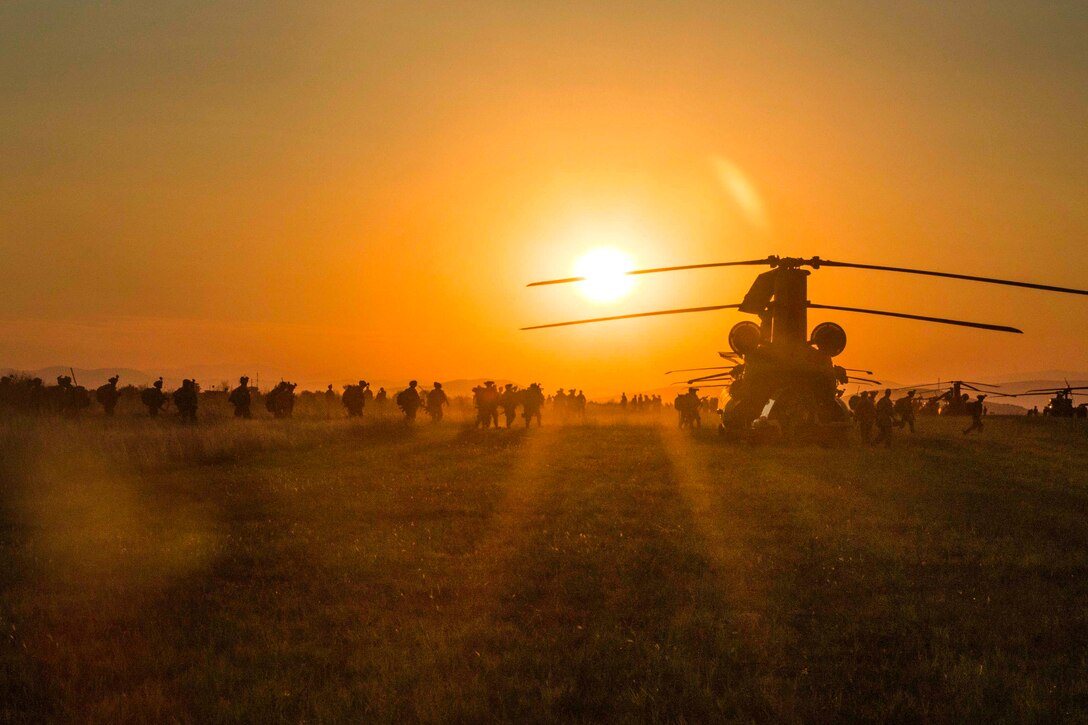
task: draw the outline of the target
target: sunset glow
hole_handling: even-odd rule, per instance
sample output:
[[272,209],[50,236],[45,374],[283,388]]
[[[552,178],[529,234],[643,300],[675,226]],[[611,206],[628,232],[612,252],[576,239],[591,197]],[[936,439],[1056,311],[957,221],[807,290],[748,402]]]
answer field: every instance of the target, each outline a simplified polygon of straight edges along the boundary
[[[729,327],[747,316],[733,311],[535,335],[517,333],[531,323],[740,301],[758,271],[741,267],[626,278],[623,270],[794,254],[1077,285],[1088,224],[1088,146],[1082,122],[1088,91],[1080,7],[998,2],[951,10],[940,4],[779,7],[762,3],[721,4],[703,0],[621,13],[608,4],[470,3],[350,3],[321,0],[305,4],[176,5],[14,3],[0,24],[0,96],[7,112],[0,137],[0,250],[0,367],[31,371],[53,366],[185,371],[217,384],[247,371],[296,379],[307,389],[371,378],[502,376],[559,383],[568,376],[602,397],[661,385],[660,370],[713,360]],[[851,358],[895,381],[1024,370],[1082,369],[1088,362],[1084,338],[1068,331],[1088,327],[1088,305],[1009,289],[823,269],[811,278],[811,299],[825,303],[1006,322],[1026,329],[1023,340],[813,311],[812,323],[838,320],[849,327]],[[527,282],[583,272],[591,282],[527,291]]]

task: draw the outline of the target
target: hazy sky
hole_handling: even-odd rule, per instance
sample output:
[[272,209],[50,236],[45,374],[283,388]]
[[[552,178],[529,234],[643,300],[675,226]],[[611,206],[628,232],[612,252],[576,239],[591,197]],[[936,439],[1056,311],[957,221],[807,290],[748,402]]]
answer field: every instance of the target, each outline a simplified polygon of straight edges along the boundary
[[[546,321],[740,301],[753,275],[751,268],[644,277],[630,296],[611,305],[588,301],[573,288],[525,289],[528,280],[567,275],[581,253],[599,244],[623,248],[643,267],[787,254],[930,268],[1088,288],[1088,4],[1081,2],[880,3],[578,2],[8,2],[0,10],[0,366],[266,366],[298,371],[298,379],[497,376],[605,391],[657,387],[666,368],[714,364],[730,327],[747,316],[726,312],[531,332],[516,328]],[[1015,336],[844,314],[812,313],[810,323],[832,318],[845,326],[851,341],[840,361],[901,381],[1053,368],[1088,369],[1088,299],[895,275],[824,269],[810,279],[812,301],[1012,324],[1028,334]]]

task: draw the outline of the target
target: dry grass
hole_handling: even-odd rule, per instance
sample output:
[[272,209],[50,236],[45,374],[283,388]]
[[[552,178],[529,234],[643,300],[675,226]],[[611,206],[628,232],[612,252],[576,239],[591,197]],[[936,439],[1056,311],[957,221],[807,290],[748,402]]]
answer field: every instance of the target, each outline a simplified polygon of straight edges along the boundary
[[890,450],[753,448],[722,443],[709,430],[692,435],[599,413],[590,424],[528,431],[474,431],[456,423],[407,429],[393,421],[352,422],[311,414],[298,420],[237,422],[218,415],[194,428],[136,418],[0,423],[0,544],[6,564],[0,577],[0,719],[14,721],[543,721],[1082,720],[1088,717],[1088,527],[1088,429],[1050,420],[992,420],[981,439],[963,439],[948,421],[923,421],[928,431]]

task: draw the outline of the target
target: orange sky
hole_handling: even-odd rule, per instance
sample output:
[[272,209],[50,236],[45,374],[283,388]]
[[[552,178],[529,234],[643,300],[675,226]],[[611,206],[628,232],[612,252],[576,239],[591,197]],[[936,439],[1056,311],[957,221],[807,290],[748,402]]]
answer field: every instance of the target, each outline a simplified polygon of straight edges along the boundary
[[[1081,3],[840,3],[795,3],[778,11],[757,3],[277,3],[109,3],[14,2],[0,7],[0,352],[0,366],[177,367],[190,364],[298,370],[298,379],[502,377],[606,392],[657,387],[669,367],[710,365],[739,313],[725,312],[523,333],[520,326],[564,319],[740,301],[754,270],[703,271],[643,278],[630,296],[613,304],[590,303],[571,288],[524,289],[526,281],[569,274],[579,254],[602,243],[627,250],[641,266],[657,266],[785,254],[930,268],[1085,288],[1088,224],[1088,7]],[[1088,298],[845,270],[820,270],[811,278],[810,299],[819,302],[1011,324],[1026,331],[1023,337],[840,314],[812,313],[811,323],[835,318],[851,339],[841,361],[901,381],[1057,368],[1088,370]],[[722,180],[722,168],[751,184],[751,198]]]

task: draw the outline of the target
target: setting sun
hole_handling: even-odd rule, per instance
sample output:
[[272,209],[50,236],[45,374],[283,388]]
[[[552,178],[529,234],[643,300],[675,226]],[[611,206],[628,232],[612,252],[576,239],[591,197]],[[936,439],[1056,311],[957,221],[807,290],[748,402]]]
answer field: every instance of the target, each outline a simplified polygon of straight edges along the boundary
[[594,248],[580,257],[575,266],[575,274],[586,279],[579,284],[580,292],[589,299],[598,302],[612,302],[628,295],[633,289],[636,283],[635,278],[624,274],[635,267],[632,258],[627,254],[615,248]]

